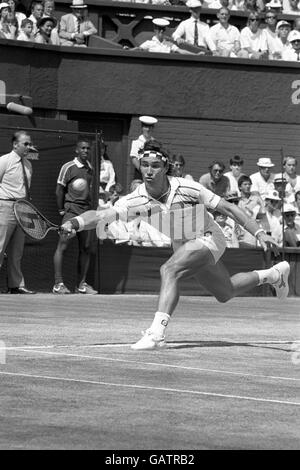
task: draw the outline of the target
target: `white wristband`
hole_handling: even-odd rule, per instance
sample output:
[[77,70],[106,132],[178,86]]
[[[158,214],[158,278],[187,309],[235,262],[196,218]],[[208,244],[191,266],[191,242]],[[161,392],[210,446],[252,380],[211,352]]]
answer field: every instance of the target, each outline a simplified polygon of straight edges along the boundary
[[261,233],[266,233],[264,229],[261,228],[259,229],[255,232],[254,236],[257,237],[258,234]]
[[82,217],[78,216],[74,218],[78,221],[79,227],[80,228],[76,231],[82,231],[84,228],[84,221]]

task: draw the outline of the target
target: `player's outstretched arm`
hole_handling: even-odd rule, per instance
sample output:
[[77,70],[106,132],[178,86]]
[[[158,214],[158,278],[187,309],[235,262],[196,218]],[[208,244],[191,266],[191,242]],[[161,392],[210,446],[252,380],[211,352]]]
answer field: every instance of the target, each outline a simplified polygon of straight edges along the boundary
[[228,202],[221,198],[221,200],[216,208],[217,212],[218,211],[234,220],[244,228],[251,234],[257,238],[265,252],[271,245],[276,255],[278,255],[278,246],[275,240],[270,236],[259,226],[255,220],[249,217],[244,211],[234,204]]
[[117,216],[117,211],[113,208],[108,208],[100,210],[97,211],[93,210],[87,211],[78,216],[71,219],[63,224],[61,228],[62,233],[71,233],[84,230],[90,230],[95,228],[99,222],[104,223],[110,223],[116,220]]

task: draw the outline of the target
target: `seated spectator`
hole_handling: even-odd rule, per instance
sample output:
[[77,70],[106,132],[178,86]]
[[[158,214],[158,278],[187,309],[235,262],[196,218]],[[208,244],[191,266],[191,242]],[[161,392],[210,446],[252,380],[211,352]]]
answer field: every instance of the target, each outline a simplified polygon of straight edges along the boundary
[[282,1],[280,0],[271,0],[270,2],[266,3],[265,7],[266,11],[272,10],[279,14],[280,13],[282,12]]
[[229,23],[230,16],[230,12],[228,8],[223,7],[218,11],[217,16],[219,22],[210,28],[210,33],[211,37],[214,42],[216,49],[216,55],[227,57],[236,57],[240,49],[240,33],[238,29],[234,26]]
[[31,42],[35,42],[35,40],[32,31],[33,33],[33,22],[28,18],[23,19],[21,25],[21,30],[18,35],[17,39],[23,41]]
[[12,14],[13,14],[16,19],[18,23],[18,30],[22,29],[21,28],[21,23],[23,19],[26,19],[26,15],[24,13],[20,12],[16,12],[16,5],[18,0],[7,0],[7,2],[6,2],[9,6]]
[[203,186],[222,197],[225,197],[229,193],[230,189],[230,183],[228,178],[224,175],[225,165],[221,162],[216,160],[212,162],[212,163],[209,167],[209,173],[204,174],[200,177],[199,181]]
[[170,25],[169,21],[163,18],[157,18],[152,20],[153,25],[154,29],[154,35],[151,40],[144,41],[140,46],[130,49],[133,50],[138,50],[150,52],[165,53],[173,53],[188,54],[192,54],[192,53],[180,48],[172,41],[166,36],[166,28]]
[[194,180],[192,176],[184,172],[185,162],[185,160],[183,156],[179,154],[175,155],[174,154],[171,160],[170,159],[171,175],[174,176],[184,178],[191,180]]
[[235,232],[234,227],[230,222],[229,224],[229,218],[217,211],[213,213],[214,217],[215,220],[220,227],[225,237],[226,241],[226,246],[229,248],[239,248],[239,244],[238,239]]
[[38,19],[37,26],[38,30],[35,36],[35,42],[40,44],[44,44],[53,45],[51,38],[51,33],[53,29],[56,25],[57,23],[55,19],[50,17],[44,17],[39,20]]
[[122,195],[123,191],[123,188],[121,184],[119,183],[115,183],[110,186],[108,191],[109,193],[109,199],[112,205],[113,205],[119,200]]
[[[57,18],[55,16],[55,4],[54,0],[44,0],[43,5],[44,8],[43,17],[49,17],[54,18],[57,22]],[[53,45],[60,45],[60,40],[58,32],[58,28],[57,25],[52,29],[51,34],[51,41]]]
[[244,0],[244,6],[243,11],[247,12],[248,14],[252,12],[257,12],[257,13],[261,11],[261,10],[258,5],[259,2],[256,0]]
[[274,184],[275,174],[271,172],[271,168],[275,166],[274,165],[269,157],[262,157],[258,159],[257,165],[259,171],[251,175],[250,176],[252,183],[252,193],[258,195],[264,200],[266,195],[269,191],[274,190]]
[[276,27],[277,23],[277,14],[275,10],[269,9],[271,10],[266,11],[265,16],[265,26],[264,31],[266,36],[269,55],[269,58],[273,58],[272,55],[278,49],[279,45],[279,41]]
[[29,17],[29,18],[33,23],[33,35],[35,36],[38,30],[37,24],[38,20],[42,18],[43,16],[43,5],[41,1],[34,0],[31,5],[31,14]]
[[112,163],[110,160],[106,150],[107,150],[107,146],[106,145],[104,151],[101,155],[100,174],[99,180],[100,188],[99,187],[100,192],[105,191],[109,191],[111,186],[116,184],[115,183],[115,171]]
[[191,15],[188,19],[181,22],[176,29],[172,36],[178,45],[182,44],[186,42],[190,44],[204,48],[214,53],[216,49],[214,43],[211,38],[210,34],[210,30],[208,25],[200,20],[200,15],[202,7],[202,4],[200,0],[187,0],[186,5],[189,10]]
[[287,195],[286,190],[287,180],[283,177],[281,175],[278,177],[279,176],[275,176],[274,181],[274,187],[277,192],[278,190],[278,192],[280,199],[279,207],[281,210],[282,202],[286,203],[287,201]]
[[278,206],[280,199],[278,192],[274,190],[271,190],[267,192],[265,199],[265,207],[263,212],[263,210],[257,214],[257,221],[260,221],[261,226],[266,232],[272,236],[278,245],[278,246],[282,246],[282,226],[280,222],[281,214],[278,208]]
[[[254,219],[256,219],[258,213],[264,206],[262,199],[258,196],[251,193],[252,182],[249,176],[241,175],[238,181],[238,185],[240,193],[240,198],[238,202],[238,206],[245,211],[248,216]],[[238,238],[240,246],[255,247],[257,246],[257,239],[247,231],[243,227],[239,226],[239,234]]]
[[296,214],[296,210],[294,206],[290,204],[285,204],[283,207],[283,213],[285,226],[284,233],[284,246],[293,247],[300,247],[300,226],[295,221]]
[[296,211],[296,217],[295,219],[296,223],[300,225],[300,190],[295,193],[295,200],[294,204]]
[[242,174],[242,170],[244,161],[243,160],[240,156],[236,155],[230,159],[230,171],[224,173],[224,177],[225,176],[229,179],[230,183],[230,192],[236,192],[239,196],[240,194],[238,183],[239,179]]
[[68,14],[62,16],[60,22],[59,34],[60,40],[62,46],[73,46],[86,47],[88,39],[91,35],[97,34],[97,30],[93,24],[88,17],[88,11],[87,6],[84,2],[84,0],[73,0],[70,6],[72,13]]
[[229,8],[229,0],[213,0],[208,4],[208,8],[213,9],[219,10],[220,9],[223,7],[225,8]]
[[300,17],[299,0],[283,0],[283,8],[282,13],[292,15],[299,15]]
[[300,32],[294,30],[292,31],[291,31],[288,37],[288,39],[292,47],[289,49],[284,50],[282,54],[282,59],[288,61],[299,61],[300,59]]
[[289,22],[284,20],[282,20],[277,23],[276,28],[278,39],[276,44],[274,41],[274,46],[273,50],[269,50],[269,59],[275,59],[279,60],[282,59],[282,55],[284,51],[293,49],[288,39],[289,34],[291,30],[291,26]]
[[287,202],[293,202],[295,198],[295,194],[300,188],[300,175],[297,175],[296,171],[297,165],[297,159],[292,156],[286,156],[283,160],[283,169],[284,171],[282,175],[280,173],[276,175],[276,179],[282,177],[286,179],[287,183],[285,189],[286,194]]
[[266,34],[264,30],[260,28],[261,20],[258,13],[250,12],[247,23],[247,26],[242,29],[240,37],[241,45],[241,49],[238,54],[238,57],[244,58],[261,59],[268,59],[268,48]]
[[8,4],[4,2],[0,3],[0,37],[6,39],[15,39],[15,28],[11,28],[11,25],[9,20],[10,8]]

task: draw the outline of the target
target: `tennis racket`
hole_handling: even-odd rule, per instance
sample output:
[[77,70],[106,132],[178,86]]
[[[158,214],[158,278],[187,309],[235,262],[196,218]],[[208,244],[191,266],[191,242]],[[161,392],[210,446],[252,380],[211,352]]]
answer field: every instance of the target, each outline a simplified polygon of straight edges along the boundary
[[29,201],[22,199],[15,201],[14,208],[14,212],[18,223],[24,232],[30,237],[35,240],[41,240],[45,238],[49,231],[54,230],[59,232],[60,228],[59,226],[52,223],[44,216],[38,211],[36,207],[32,205]]

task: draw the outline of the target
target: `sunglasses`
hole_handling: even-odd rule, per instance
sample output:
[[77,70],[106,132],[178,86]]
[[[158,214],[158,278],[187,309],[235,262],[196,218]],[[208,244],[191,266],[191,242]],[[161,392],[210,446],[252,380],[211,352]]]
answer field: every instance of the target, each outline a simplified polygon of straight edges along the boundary
[[261,20],[257,18],[251,18],[250,17],[249,22],[258,22]]
[[266,19],[277,19],[277,17],[273,16],[266,16]]

